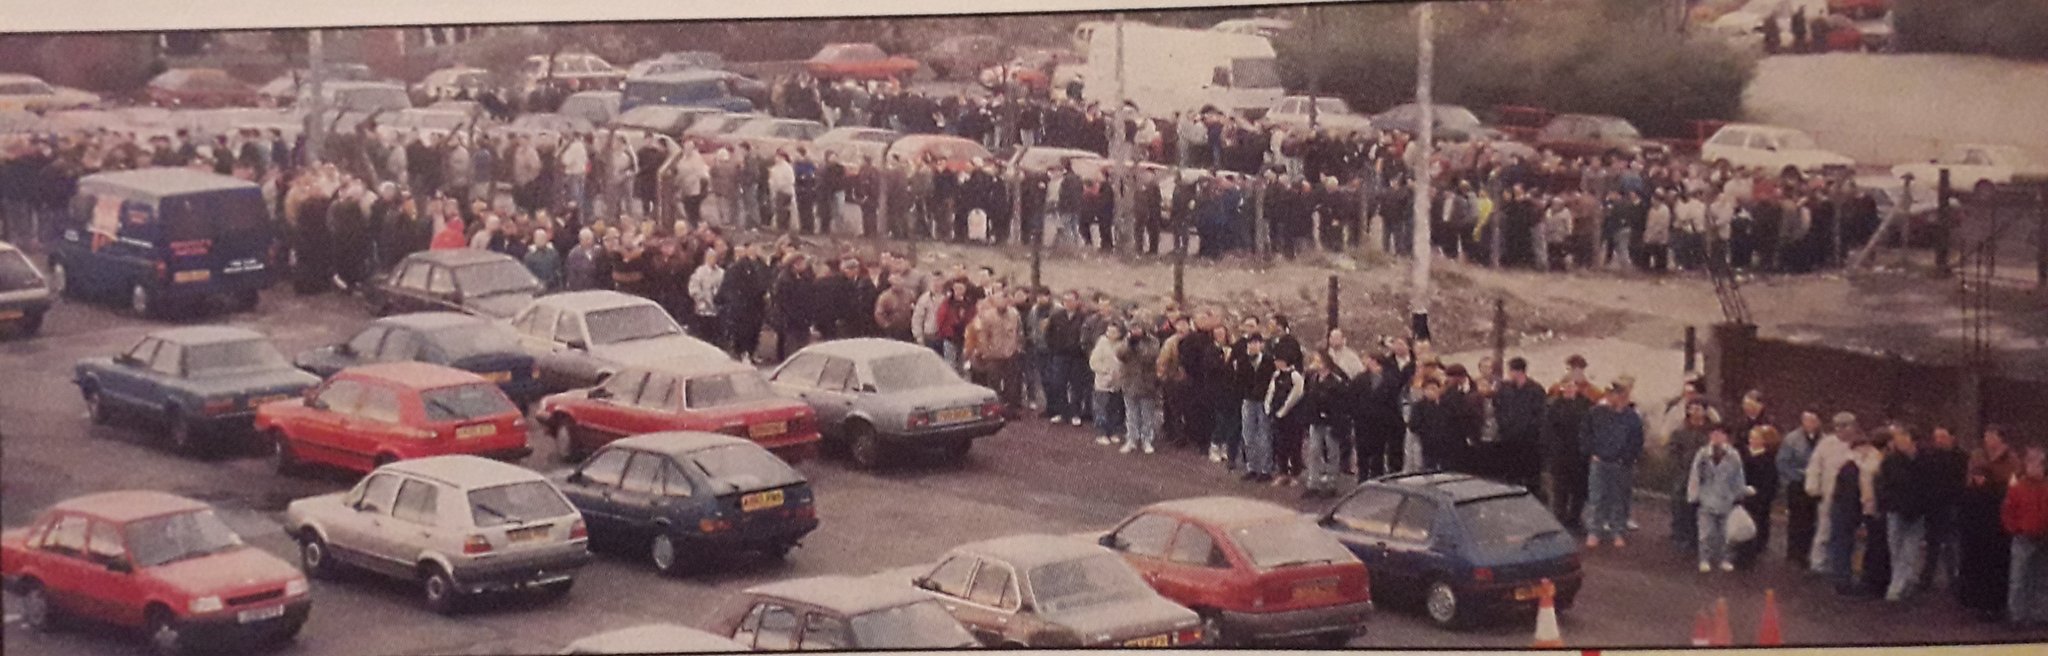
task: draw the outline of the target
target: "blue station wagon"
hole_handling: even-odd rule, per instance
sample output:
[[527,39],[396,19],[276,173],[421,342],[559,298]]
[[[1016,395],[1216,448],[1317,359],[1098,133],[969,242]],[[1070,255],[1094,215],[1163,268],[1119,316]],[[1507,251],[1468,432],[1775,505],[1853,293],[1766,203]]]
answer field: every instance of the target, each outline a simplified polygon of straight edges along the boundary
[[260,332],[224,326],[196,326],[162,330],[149,334],[116,356],[84,359],[75,365],[74,382],[79,387],[94,423],[104,424],[123,412],[165,427],[169,444],[182,453],[199,454],[229,437],[250,432],[256,408],[264,403],[294,397],[320,382],[318,377],[297,369]]
[[1571,607],[1583,578],[1577,542],[1527,489],[1462,473],[1427,472],[1386,476],[1363,483],[1316,518],[1370,568],[1373,599],[1393,603],[1419,603],[1429,620],[1443,627],[1459,626],[1481,616],[1535,607],[1542,579],[1555,582],[1557,608]]
[[182,168],[151,168],[89,175],[79,180],[78,190],[50,258],[51,287],[63,295],[120,295],[137,315],[156,316],[170,303],[226,296],[243,310],[256,306],[261,288],[268,285],[274,234],[259,186],[236,178]]
[[447,366],[478,374],[498,385],[514,402],[523,407],[545,393],[536,374],[535,358],[524,351],[515,332],[503,325],[484,318],[452,312],[421,312],[379,318],[344,342],[301,352],[294,360],[297,367],[325,378],[353,366],[376,363],[415,361]]
[[745,439],[711,433],[675,431],[646,434],[611,442],[574,469],[551,478],[587,519],[596,538],[623,538],[646,541],[649,559],[662,574],[674,575],[694,569],[724,552],[755,551],[779,559],[819,525],[812,491],[804,476],[765,449]]

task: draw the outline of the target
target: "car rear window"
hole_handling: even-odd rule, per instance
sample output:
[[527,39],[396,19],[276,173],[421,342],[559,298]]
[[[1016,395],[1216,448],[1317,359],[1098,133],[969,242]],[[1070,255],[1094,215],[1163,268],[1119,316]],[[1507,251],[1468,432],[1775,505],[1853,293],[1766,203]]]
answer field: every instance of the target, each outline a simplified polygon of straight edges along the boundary
[[1545,535],[1562,534],[1563,528],[1554,517],[1531,494],[1478,500],[1457,504],[1456,511],[1465,532],[1476,544],[1494,546],[1517,546]]
[[35,270],[28,259],[19,251],[0,252],[0,291],[15,291],[41,287],[46,284],[42,277]]
[[690,459],[715,484],[725,486],[728,492],[750,491],[774,488],[803,482],[803,476],[783,461],[759,446],[735,444],[698,451],[690,455]]
[[475,383],[427,390],[421,394],[427,420],[437,422],[472,420],[517,412],[516,406],[495,386],[487,383]]
[[686,407],[693,409],[702,409],[744,404],[778,397],[758,372],[745,371],[704,376],[688,379],[685,383]]
[[974,637],[964,629],[937,600],[926,600],[869,612],[854,616],[850,623],[859,648],[915,649],[922,648],[957,648],[974,645]]
[[478,489],[468,494],[474,525],[479,528],[488,528],[507,524],[560,517],[571,513],[571,508],[549,483],[542,481],[528,481]]
[[1339,563],[1356,560],[1352,554],[1327,532],[1304,520],[1289,518],[1234,528],[1230,534],[1231,539],[1243,550],[1257,568],[1267,570],[1303,565],[1317,565]]
[[1151,590],[1119,555],[1106,553],[1046,564],[1032,568],[1027,575],[1038,613],[1051,613],[1141,598],[1152,594]]
[[936,354],[929,351],[920,351],[876,359],[870,365],[877,389],[882,392],[899,392],[955,383],[959,380],[958,375]]
[[505,293],[538,291],[541,286],[538,280],[519,262],[508,259],[457,268],[455,274],[459,286],[464,295],[471,297],[482,297]]

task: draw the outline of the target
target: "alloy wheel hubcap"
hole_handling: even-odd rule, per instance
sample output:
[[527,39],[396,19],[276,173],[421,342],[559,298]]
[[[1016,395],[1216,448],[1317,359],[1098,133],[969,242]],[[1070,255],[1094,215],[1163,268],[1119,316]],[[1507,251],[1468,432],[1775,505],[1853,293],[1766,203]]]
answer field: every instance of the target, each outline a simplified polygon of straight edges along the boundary
[[167,653],[175,651],[178,641],[178,632],[168,620],[159,620],[157,627],[153,634],[154,640],[161,650]]
[[660,569],[667,570],[674,566],[676,554],[673,540],[665,535],[655,537],[652,548],[652,557],[656,566]]
[[1456,601],[1454,593],[1447,587],[1440,584],[1431,590],[1427,605],[1431,617],[1440,621],[1447,621],[1454,616],[1456,608]]
[[131,308],[138,314],[147,313],[150,303],[149,293],[145,288],[138,286],[131,291]]
[[321,565],[324,560],[324,552],[320,544],[316,541],[307,541],[302,548],[302,558],[309,569],[316,569]]
[[438,574],[428,579],[426,586],[426,594],[429,599],[434,600],[438,600],[446,597],[446,584]]
[[42,590],[38,589],[29,593],[24,602],[23,617],[28,626],[40,628],[46,626],[48,621],[48,600]]

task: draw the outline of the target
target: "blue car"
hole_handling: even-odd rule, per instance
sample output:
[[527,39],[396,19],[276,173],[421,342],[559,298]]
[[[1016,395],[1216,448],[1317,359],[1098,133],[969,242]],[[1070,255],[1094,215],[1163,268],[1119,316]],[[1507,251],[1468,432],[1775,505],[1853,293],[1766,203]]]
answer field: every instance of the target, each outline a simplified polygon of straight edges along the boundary
[[1583,580],[1578,547],[1573,537],[1527,489],[1462,473],[1425,472],[1387,476],[1364,482],[1315,519],[1369,566],[1374,601],[1418,604],[1431,622],[1443,627],[1458,627],[1478,618],[1536,607],[1543,578],[1555,583],[1557,608],[1571,607]]
[[507,327],[484,318],[452,312],[422,312],[379,318],[344,342],[301,352],[294,360],[297,367],[326,379],[348,367],[372,363],[414,361],[447,366],[475,373],[497,384],[513,401],[523,407],[546,393],[536,375],[535,358],[522,349],[517,334]]
[[550,477],[589,522],[593,538],[638,540],[647,545],[649,561],[663,574],[674,575],[699,566],[725,552],[754,551],[779,559],[819,525],[812,491],[804,475],[750,440],[711,433],[678,431],[650,433],[611,442],[573,470]]
[[295,368],[260,332],[224,326],[194,326],[153,332],[115,356],[83,359],[74,366],[74,377],[95,424],[109,423],[115,416],[130,415],[164,427],[170,446],[190,456],[206,452],[228,439],[250,432],[256,408],[264,403],[295,397],[321,381],[318,377]]

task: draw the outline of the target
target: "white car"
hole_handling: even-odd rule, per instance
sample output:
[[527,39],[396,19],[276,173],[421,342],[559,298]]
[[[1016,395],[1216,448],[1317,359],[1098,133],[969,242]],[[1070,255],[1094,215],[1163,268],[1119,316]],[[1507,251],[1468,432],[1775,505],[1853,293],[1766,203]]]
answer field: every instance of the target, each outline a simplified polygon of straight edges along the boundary
[[377,468],[349,491],[301,499],[288,505],[286,529],[299,543],[301,565],[310,577],[331,577],[343,568],[361,569],[417,583],[430,610],[443,613],[455,611],[465,597],[486,592],[535,589],[550,597],[564,596],[573,585],[575,572],[590,561],[587,526],[581,514],[544,476],[517,466],[465,454],[399,461]]
[[1708,162],[1771,172],[1792,168],[1802,171],[1819,171],[1835,169],[1853,169],[1856,163],[1852,158],[1821,148],[1809,134],[1796,129],[1755,124],[1731,123],[1723,127],[1702,144],[1700,159]]
[[385,138],[418,135],[425,143],[433,144],[472,124],[476,118],[465,111],[415,108],[381,115],[377,118],[377,132]]
[[1894,177],[1902,179],[1910,175],[1920,189],[1932,189],[1938,184],[1940,171],[1949,170],[1952,189],[1960,191],[2010,183],[2016,174],[2039,174],[2045,171],[2016,147],[2002,145],[1960,144],[1950,148],[1939,159],[1923,163],[1907,163],[1892,167],[1891,172]]
[[902,135],[897,131],[884,129],[860,127],[839,127],[827,131],[813,140],[812,145],[818,151],[817,156],[822,159],[825,153],[834,153],[843,164],[855,165],[870,159],[879,164],[890,143]]
[[101,99],[98,95],[76,89],[54,86],[35,76],[19,74],[0,74],[0,109],[8,109],[38,112],[56,110],[84,108],[99,104]]
[[[1372,134],[1372,123],[1368,117],[1355,113],[1343,99],[1333,97],[1319,96],[1314,99],[1315,125],[1330,134]],[[1307,134],[1310,124],[1310,98],[1306,96],[1289,96],[1276,101],[1267,111],[1264,118],[1270,123],[1284,127],[1291,132]]]
[[435,100],[456,97],[466,90],[471,98],[492,87],[490,71],[480,68],[459,66],[436,70],[430,73],[414,86],[413,91],[420,97]]

